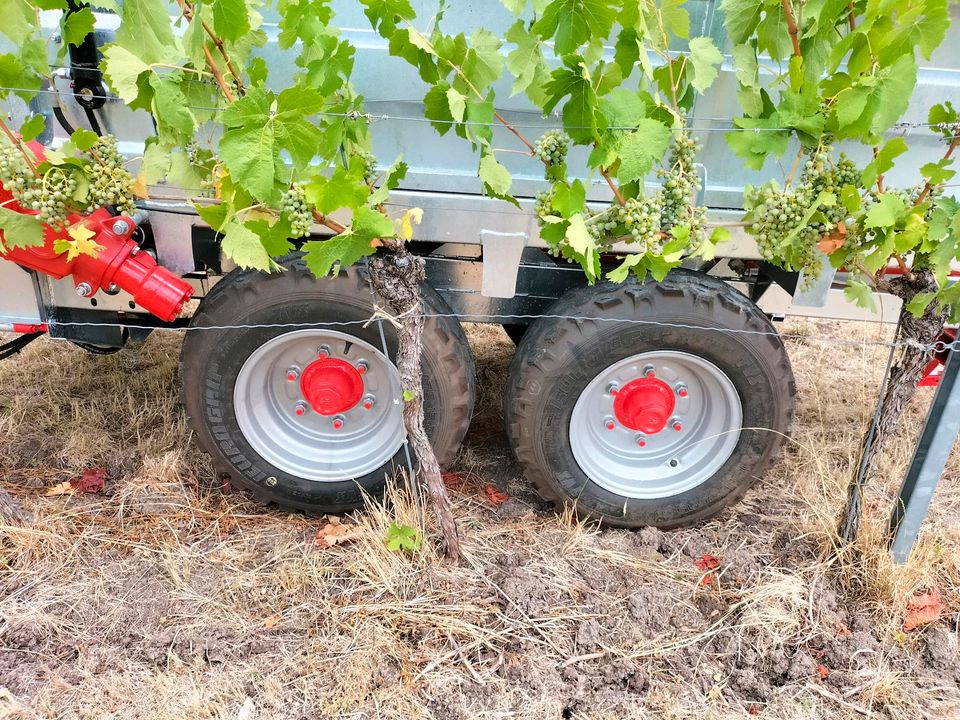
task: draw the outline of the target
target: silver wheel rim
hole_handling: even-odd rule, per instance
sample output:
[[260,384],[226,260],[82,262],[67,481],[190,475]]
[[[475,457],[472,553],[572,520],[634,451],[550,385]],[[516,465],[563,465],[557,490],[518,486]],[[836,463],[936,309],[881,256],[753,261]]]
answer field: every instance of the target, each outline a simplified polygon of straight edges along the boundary
[[[360,338],[331,330],[301,330],[280,335],[261,346],[245,361],[238,374],[234,392],[235,415],[244,438],[262,458],[283,472],[308,480],[330,482],[360,478],[380,468],[400,449],[404,440],[400,378],[397,369],[382,352]],[[319,414],[306,399],[299,379],[303,371],[318,359],[321,348],[330,357],[356,366],[364,364],[362,400],[352,407],[332,416]],[[364,401],[372,397],[374,401],[370,409],[364,408]],[[290,379],[291,371],[299,371],[296,381]],[[298,404],[303,414],[298,416]],[[336,420],[342,424],[335,429]]]
[[[674,351],[655,351],[635,355],[609,366],[585,387],[575,404],[570,421],[569,434],[572,452],[582,471],[594,482],[609,491],[628,498],[653,499],[674,496],[701,485],[716,473],[732,455],[738,443],[742,426],[742,405],[735,387],[729,377],[715,365],[695,355]],[[646,376],[652,369],[654,378],[662,381],[676,394],[674,407],[666,427],[655,433],[647,433],[626,427],[614,411],[616,393],[633,381]],[[674,430],[674,419],[680,423],[681,431]]]

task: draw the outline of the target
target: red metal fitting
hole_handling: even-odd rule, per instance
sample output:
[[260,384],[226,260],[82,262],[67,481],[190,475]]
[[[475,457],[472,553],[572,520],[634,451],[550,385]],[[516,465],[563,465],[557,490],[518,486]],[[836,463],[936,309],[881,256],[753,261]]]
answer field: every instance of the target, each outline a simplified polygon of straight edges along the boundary
[[334,416],[347,411],[356,406],[362,398],[364,388],[363,381],[357,369],[345,361],[337,358],[321,357],[306,367],[302,372],[300,386],[304,397],[317,414],[325,416]]
[[[101,208],[85,217],[75,213],[68,218],[69,225],[81,223],[96,234],[92,238],[102,249],[94,256],[82,254],[68,262],[66,253],[58,253],[53,250],[55,241],[69,239],[66,230],[58,231],[48,226],[44,228],[44,242],[42,246],[10,249],[0,256],[19,265],[58,279],[72,275],[75,285],[87,284],[91,287],[90,295],[114,285],[132,295],[135,303],[168,323],[176,318],[192,295],[191,286],[162,267],[147,253],[140,253],[138,245],[129,238],[135,226],[132,219],[122,216],[118,218]],[[35,215],[36,211],[27,210],[12,201],[12,195],[0,186],[0,202],[4,202],[8,208],[21,213]],[[27,145],[38,159],[43,159],[44,151],[42,146],[34,142]],[[113,231],[118,220],[125,220],[126,232],[118,234]]]
[[614,399],[614,413],[618,422],[629,429],[652,435],[662,431],[667,424],[674,410],[675,400],[673,389],[663,381],[654,377],[646,376],[631,381],[621,389]]

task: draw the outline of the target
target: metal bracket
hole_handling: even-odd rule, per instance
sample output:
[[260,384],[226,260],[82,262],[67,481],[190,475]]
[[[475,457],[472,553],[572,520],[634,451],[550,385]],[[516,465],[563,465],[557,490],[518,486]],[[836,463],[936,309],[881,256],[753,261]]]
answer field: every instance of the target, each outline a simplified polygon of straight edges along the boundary
[[522,254],[529,238],[528,233],[506,233],[483,229],[480,233],[483,256],[483,271],[481,289],[481,294],[486,297],[505,298],[513,298],[516,294],[517,277]]
[[820,273],[817,279],[810,287],[806,287],[804,271],[801,271],[796,290],[793,297],[793,305],[808,307],[824,307],[837,271],[832,265],[827,255],[818,252],[821,265]]

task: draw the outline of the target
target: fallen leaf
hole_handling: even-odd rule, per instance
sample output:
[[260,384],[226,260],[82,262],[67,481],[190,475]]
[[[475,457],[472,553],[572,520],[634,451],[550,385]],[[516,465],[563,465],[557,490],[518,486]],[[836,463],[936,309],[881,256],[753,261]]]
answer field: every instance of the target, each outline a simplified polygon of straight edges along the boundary
[[70,485],[78,492],[85,493],[100,493],[104,488],[105,482],[108,477],[107,471],[102,468],[93,468],[85,470],[79,477],[74,478],[69,481]]
[[922,625],[937,621],[943,613],[944,605],[938,589],[934,588],[926,592],[908,599],[903,630],[908,632]]
[[349,542],[356,539],[361,536],[363,530],[362,526],[342,523],[339,518],[331,518],[328,522],[321,526],[317,531],[315,537],[316,544],[321,548],[325,549],[338,544]]
[[276,615],[272,615],[266,618],[264,622],[264,626],[268,629],[273,628],[279,622],[280,618]]
[[75,493],[75,489],[70,481],[65,481],[47,489],[44,495],[47,496],[57,496]]
[[821,680],[825,680],[829,676],[830,672],[829,668],[822,664],[817,666],[817,673]]
[[852,631],[843,623],[836,623],[836,634],[841,637],[846,637],[852,635]]
[[713,570],[719,567],[721,561],[714,554],[706,553],[694,560],[694,565],[699,569],[705,571]]
[[714,585],[715,580],[713,574],[708,574],[701,578],[699,585],[705,587]]
[[750,705],[748,709],[748,714],[755,716],[759,715],[760,713],[759,707],[755,705]]
[[442,475],[442,479],[445,486],[450,489],[459,489],[463,487],[466,481],[466,479],[460,474],[456,472],[444,472]]
[[489,502],[495,507],[501,505],[509,499],[509,494],[499,491],[492,483],[486,483],[484,486],[484,491]]

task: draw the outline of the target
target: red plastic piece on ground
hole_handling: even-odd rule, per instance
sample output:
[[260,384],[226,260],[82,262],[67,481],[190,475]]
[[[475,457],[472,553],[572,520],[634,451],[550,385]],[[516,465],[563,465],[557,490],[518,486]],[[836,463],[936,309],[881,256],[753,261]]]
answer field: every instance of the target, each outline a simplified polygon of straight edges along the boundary
[[335,358],[324,357],[313,362],[304,369],[301,379],[301,390],[306,400],[317,413],[324,416],[330,416],[345,412],[357,405],[363,394],[363,381],[357,369],[345,361]]
[[[76,286],[86,281],[94,292],[114,284],[132,295],[136,304],[165,321],[170,322],[176,318],[193,293],[190,285],[157,264],[148,253],[139,251],[139,246],[129,238],[135,226],[130,218],[112,216],[105,209],[99,209],[87,216],[71,215],[68,219],[70,226],[83,221],[85,226],[95,233],[93,240],[102,247],[95,257],[83,254],[68,262],[66,253],[58,253],[53,250],[56,239],[69,239],[66,230],[58,231],[48,226],[44,228],[44,246],[10,249],[0,256],[17,264],[58,279],[72,275]],[[0,200],[7,208],[20,213],[35,215],[36,211],[27,210],[12,201],[12,195],[0,185]],[[44,159],[44,148],[36,142],[27,145],[38,159]],[[120,219],[126,220],[127,234],[115,234],[112,226]]]
[[654,377],[644,377],[632,381],[622,388],[614,399],[614,412],[618,421],[627,428],[649,434],[654,434],[663,430],[673,412],[675,405],[674,390],[664,382]]

